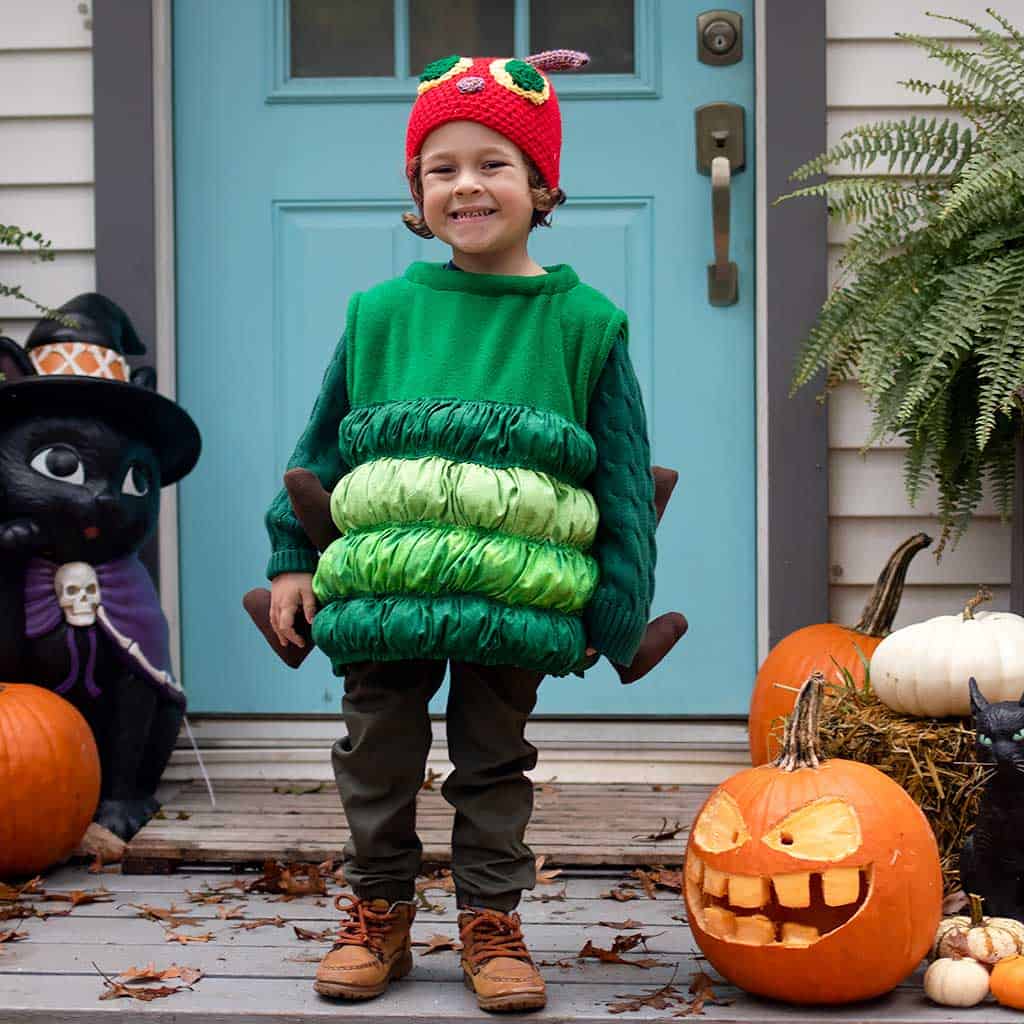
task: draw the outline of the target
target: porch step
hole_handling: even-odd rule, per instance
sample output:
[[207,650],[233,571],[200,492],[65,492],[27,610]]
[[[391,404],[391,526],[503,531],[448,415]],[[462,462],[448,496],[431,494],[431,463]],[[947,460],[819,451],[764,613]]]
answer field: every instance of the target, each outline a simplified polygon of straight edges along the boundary
[[[220,865],[240,867],[270,860],[315,862],[339,859],[349,831],[334,783],[233,780],[215,783],[216,807],[212,807],[203,782],[189,782],[165,802],[160,816],[150,821],[129,844],[123,865],[126,874],[166,874],[182,867]],[[628,866],[682,863],[689,824],[712,787],[704,785],[592,784],[550,782],[535,784],[535,805],[525,839],[536,855],[546,857],[546,864],[564,866]],[[440,794],[440,780],[431,779],[417,799],[417,825],[426,863],[449,864],[453,810]]]

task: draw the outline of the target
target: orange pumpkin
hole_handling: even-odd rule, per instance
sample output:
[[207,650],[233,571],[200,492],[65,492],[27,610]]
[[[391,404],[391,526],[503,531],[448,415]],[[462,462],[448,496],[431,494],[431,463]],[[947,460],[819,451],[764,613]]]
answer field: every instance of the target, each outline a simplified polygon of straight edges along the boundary
[[0,683],[0,878],[35,874],[68,857],[83,836],[97,809],[100,790],[100,761],[92,732],[82,715],[67,701],[48,690],[33,685]]
[[785,637],[771,650],[758,671],[751,699],[748,720],[749,742],[752,765],[766,764],[778,754],[781,731],[781,720],[792,711],[799,686],[813,671],[821,671],[828,679],[845,667],[859,687],[863,687],[865,679],[864,659],[868,659],[881,641],[890,631],[899,607],[908,566],[915,555],[933,542],[925,533],[919,533],[911,537],[896,550],[878,578],[858,623],[851,628],[830,622],[806,626]]
[[990,990],[1000,1004],[1017,1009],[1024,1009],[1024,956],[1014,955],[999,961],[993,968],[990,977]]
[[686,854],[684,894],[691,931],[703,954],[726,979],[750,992],[795,1003],[829,1004],[867,999],[889,991],[913,971],[930,948],[941,916],[942,878],[936,841],[923,812],[897,783],[870,765],[839,759],[821,761],[817,745],[817,729],[825,677],[815,672],[802,688],[787,727],[782,753],[775,762],[735,774],[712,793],[693,822]]

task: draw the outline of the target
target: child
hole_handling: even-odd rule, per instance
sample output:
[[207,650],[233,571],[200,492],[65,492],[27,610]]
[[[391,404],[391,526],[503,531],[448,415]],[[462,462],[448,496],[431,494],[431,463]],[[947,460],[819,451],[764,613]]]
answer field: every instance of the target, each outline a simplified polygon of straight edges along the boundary
[[558,187],[561,128],[557,97],[544,71],[582,66],[587,55],[554,50],[525,60],[447,56],[424,69],[406,133],[407,175],[420,215],[402,218],[413,231],[452,246],[449,263],[413,262],[402,275],[351,297],[343,334],[290,465],[311,469],[331,494],[331,513],[342,535],[318,557],[281,491],[266,515],[272,545],[270,623],[280,642],[305,646],[295,616],[312,624],[312,638],[345,678],[343,706],[347,734],[332,749],[334,772],[352,836],[344,850],[344,872],[355,894],[337,898],[349,918],[317,972],[316,991],[339,998],[369,999],[412,968],[409,940],[421,846],[415,831],[415,803],[432,737],[427,704],[452,666],[446,721],[453,770],[442,793],[456,809],[451,850],[465,980],[485,1010],[518,1011],[545,1006],[545,987],[523,940],[515,905],[535,882],[534,857],[522,839],[532,810],[532,784],[524,773],[536,765],[536,751],[523,734],[543,675],[579,674],[602,653],[618,666],[629,666],[644,634],[654,588],[654,494],[644,410],[627,349],[627,316],[564,263],[542,268],[527,253],[527,237],[566,196]]

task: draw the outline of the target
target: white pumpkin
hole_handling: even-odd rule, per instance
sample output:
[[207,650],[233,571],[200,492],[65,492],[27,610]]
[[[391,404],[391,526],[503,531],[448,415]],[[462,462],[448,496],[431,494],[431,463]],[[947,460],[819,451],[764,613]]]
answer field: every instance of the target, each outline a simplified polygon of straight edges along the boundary
[[972,600],[961,614],[940,616],[896,630],[879,643],[870,660],[870,679],[873,690],[881,701],[896,712],[919,717],[969,716],[970,712],[968,681],[972,675],[988,701],[1018,701],[1024,691],[1024,617],[1007,612],[973,612],[974,606],[989,595],[983,592]]
[[924,974],[923,985],[926,995],[933,1001],[945,1006],[965,1007],[977,1005],[988,995],[990,985],[988,971],[978,962],[968,958],[960,959],[945,958],[934,961]]

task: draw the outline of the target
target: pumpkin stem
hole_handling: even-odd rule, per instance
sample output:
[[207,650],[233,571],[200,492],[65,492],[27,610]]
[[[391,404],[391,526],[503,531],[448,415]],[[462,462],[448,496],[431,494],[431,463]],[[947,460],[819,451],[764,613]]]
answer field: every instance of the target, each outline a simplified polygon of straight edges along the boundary
[[853,629],[864,634],[880,637],[886,636],[890,632],[901,601],[907,571],[910,563],[916,554],[931,544],[933,539],[921,532],[910,537],[897,548],[881,572],[863,609],[860,619]]
[[971,927],[979,927],[983,922],[983,916],[982,909],[983,897],[977,894],[972,893],[968,895],[970,910],[970,921]]
[[822,760],[819,747],[818,732],[825,679],[820,671],[815,670],[800,689],[793,712],[786,720],[786,728],[781,750],[772,765],[784,771],[793,771],[803,767],[818,768]]
[[981,603],[992,600],[993,596],[990,590],[986,585],[982,584],[978,588],[976,595],[966,603],[963,613],[963,621],[973,620],[975,617],[973,613],[975,608]]

